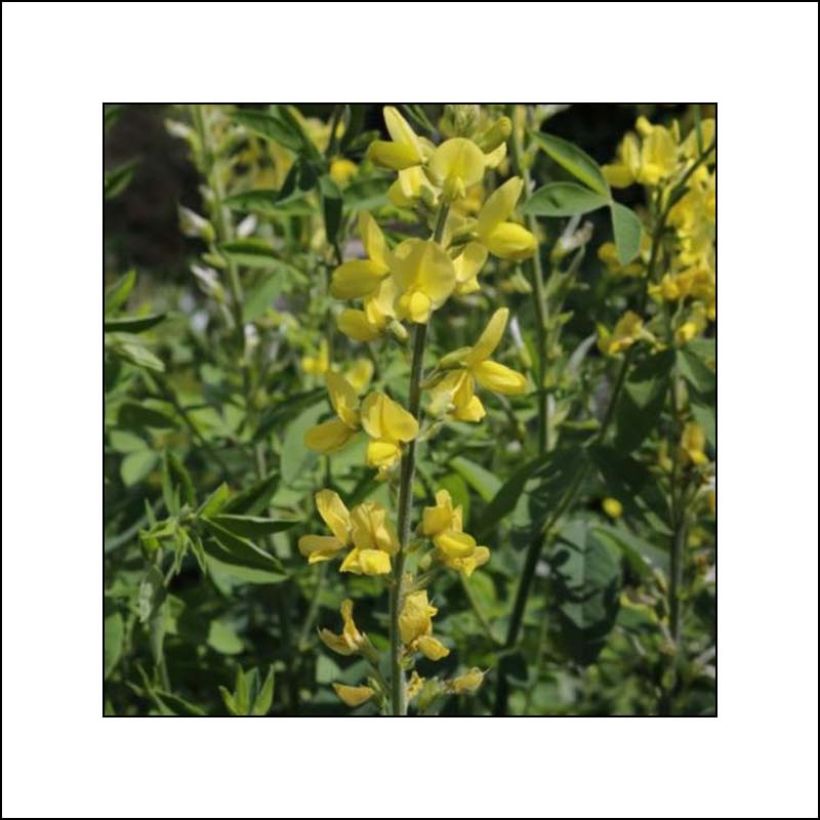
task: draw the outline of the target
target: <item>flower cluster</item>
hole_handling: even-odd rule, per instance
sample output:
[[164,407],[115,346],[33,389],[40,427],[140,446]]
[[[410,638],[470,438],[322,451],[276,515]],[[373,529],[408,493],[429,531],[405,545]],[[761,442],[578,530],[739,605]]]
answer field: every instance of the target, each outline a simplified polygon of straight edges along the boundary
[[[349,302],[337,316],[337,328],[353,342],[373,342],[387,334],[402,344],[452,298],[481,290],[481,272],[490,256],[517,262],[535,254],[537,238],[513,217],[523,190],[523,180],[514,176],[485,196],[484,171],[500,168],[513,125],[507,117],[488,118],[470,105],[449,110],[440,128],[447,138],[438,146],[418,135],[395,107],[384,108],[389,140],[375,140],[366,152],[368,161],[399,173],[388,194],[393,205],[414,210],[432,233],[430,240],[413,236],[392,244],[372,214],[362,211],[357,218],[362,254],[345,260],[332,271],[329,291],[333,298]],[[392,528],[386,508],[368,500],[348,510],[338,494],[326,488],[316,494],[316,508],[332,535],[304,535],[298,549],[312,563],[342,557],[340,571],[373,576],[392,575],[396,597],[391,643],[399,648],[400,667],[391,673],[400,675],[404,702],[417,698],[418,709],[443,693],[470,693],[479,687],[484,673],[475,668],[446,682],[423,679],[413,667],[418,655],[431,662],[445,659],[451,651],[433,633],[433,619],[438,610],[428,599],[429,572],[417,578],[403,570],[405,556],[429,541],[432,548],[417,559],[416,567],[450,569],[468,577],[490,559],[490,551],[463,530],[463,513],[444,489],[435,493],[436,504],[425,509],[413,540]],[[400,478],[400,497],[412,498],[415,440],[430,437],[445,420],[479,422],[487,413],[476,389],[517,396],[530,389],[525,376],[491,358],[501,344],[509,317],[508,308],[498,308],[474,344],[448,353],[425,375],[414,346],[415,382],[409,393],[427,397],[406,407],[385,391],[373,391],[361,398],[373,371],[354,385],[351,371],[343,374],[334,369],[325,346],[303,360],[304,371],[324,377],[334,415],[308,430],[304,443],[314,451],[328,455],[343,449],[362,431],[367,437],[366,462],[383,481]],[[353,624],[351,600],[342,604],[343,631],[339,636],[324,629],[319,636],[327,647],[343,655],[361,654],[370,661],[374,671],[366,686],[335,685],[338,696],[352,707],[374,698],[396,710],[395,692],[380,675],[377,652]],[[422,430],[423,410],[430,424]],[[404,670],[413,672],[405,682]]]
[[[618,148],[616,161],[602,169],[609,184],[616,188],[639,184],[646,186],[656,210],[665,220],[660,227],[670,238],[662,254],[656,252],[655,265],[656,271],[663,263],[663,275],[647,283],[648,296],[658,304],[671,306],[674,344],[684,346],[702,334],[716,317],[715,234],[716,200],[715,155],[712,149],[715,137],[715,121],[707,118],[682,139],[677,121],[669,128],[651,123],[644,117],[638,117],[634,132],[627,133]],[[599,327],[599,348],[607,355],[618,355],[640,338],[656,341],[642,326],[643,317],[628,313],[620,319],[613,332]],[[642,277],[655,272],[649,270],[652,244],[649,234],[643,234],[638,258],[626,265],[619,264],[613,243],[604,243],[597,254],[610,275],[625,277]]]

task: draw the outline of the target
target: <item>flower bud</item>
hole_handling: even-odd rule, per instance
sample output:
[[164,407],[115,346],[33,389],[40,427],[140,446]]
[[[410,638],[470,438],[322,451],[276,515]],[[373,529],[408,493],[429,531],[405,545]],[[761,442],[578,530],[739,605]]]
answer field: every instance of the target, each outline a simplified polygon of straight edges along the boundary
[[512,122],[508,117],[504,116],[497,120],[487,129],[476,138],[476,143],[486,155],[490,153],[506,142],[512,132]]

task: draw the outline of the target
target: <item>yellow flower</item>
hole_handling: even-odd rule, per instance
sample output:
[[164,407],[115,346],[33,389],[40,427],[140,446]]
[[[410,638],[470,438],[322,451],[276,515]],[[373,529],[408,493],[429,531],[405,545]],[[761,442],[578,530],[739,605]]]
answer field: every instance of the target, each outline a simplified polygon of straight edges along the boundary
[[535,236],[521,225],[507,221],[513,212],[523,189],[523,180],[518,177],[512,177],[495,191],[486,201],[478,216],[477,229],[478,237],[491,253],[502,259],[523,260],[533,255],[537,249],[537,242]]
[[486,160],[484,153],[472,140],[462,137],[455,137],[444,142],[435,149],[429,161],[428,170],[430,177],[436,185],[440,187],[446,200],[450,202],[464,197],[468,188],[480,182],[484,175]]
[[343,631],[338,636],[327,629],[321,629],[318,636],[328,648],[339,654],[347,656],[357,653],[365,644],[366,638],[357,628],[353,619],[353,601],[345,598],[341,605],[341,613],[343,620]]
[[487,547],[479,546],[472,536],[462,531],[462,506],[453,507],[451,496],[447,490],[438,490],[436,494],[436,506],[424,508],[422,520],[422,531],[424,535],[431,537],[436,548],[435,557],[449,568],[462,572],[469,577],[476,568],[483,565],[489,560],[490,552]]
[[705,452],[706,441],[706,437],[702,428],[696,422],[689,422],[685,426],[681,436],[680,445],[680,451],[684,462],[699,466],[703,465],[708,462],[708,458]]
[[329,367],[329,353],[327,341],[323,339],[320,341],[318,353],[314,356],[306,356],[302,358],[301,363],[302,370],[306,373],[312,375],[322,375],[326,373]]
[[425,683],[425,679],[419,675],[417,671],[414,669],[407,684],[406,693],[408,703],[412,701],[421,691]]
[[427,590],[420,590],[406,595],[399,617],[399,629],[402,641],[406,645],[410,645],[420,637],[432,633],[432,619],[438,612],[437,608],[429,603]]
[[449,655],[450,650],[436,638],[432,636],[432,619],[437,613],[438,609],[429,603],[426,590],[409,593],[405,598],[399,618],[399,629],[401,638],[408,651],[419,651],[427,658],[434,661],[439,660]]
[[602,353],[608,356],[615,356],[626,350],[641,338],[654,340],[653,336],[643,327],[643,321],[640,316],[632,311],[627,311],[618,321],[615,326],[614,331],[610,332],[606,327],[599,325],[598,330],[598,346]]
[[349,382],[356,392],[360,394],[366,390],[369,385],[373,375],[374,369],[373,363],[370,359],[358,358],[349,369],[345,372],[345,379]]
[[327,489],[316,492],[315,503],[318,511],[333,536],[326,536],[306,535],[301,537],[298,544],[299,551],[311,564],[332,559],[336,554],[350,545],[351,541],[350,535],[351,525],[350,513],[338,494]]
[[398,177],[388,190],[388,197],[391,202],[398,207],[413,207],[417,201],[421,198],[433,205],[438,193],[425,174],[421,166],[416,166],[398,171]]
[[605,513],[612,519],[617,519],[621,517],[623,513],[623,508],[621,502],[614,498],[608,497],[602,501],[602,507]]
[[377,292],[383,279],[389,272],[387,244],[381,229],[369,213],[362,211],[359,217],[359,229],[367,259],[354,259],[343,263],[335,269],[332,275],[330,290],[333,297],[339,299],[348,299],[366,297]]
[[338,417],[319,424],[307,430],[304,440],[306,446],[317,452],[325,454],[336,452],[344,447],[358,431],[360,422],[358,407],[359,402],[355,389],[344,377],[332,371],[328,371],[325,376],[331,403]]
[[367,157],[376,164],[398,171],[420,165],[424,158],[422,145],[418,137],[410,126],[396,108],[387,105],[384,109],[384,119],[392,141],[375,140],[368,148]]
[[382,478],[401,457],[401,444],[415,439],[419,430],[418,422],[413,415],[383,393],[377,392],[369,395],[362,404],[361,413],[361,423],[367,435],[371,438],[367,450],[367,462],[369,466],[378,468]]
[[484,672],[474,666],[467,672],[450,680],[448,686],[449,690],[455,694],[472,694],[481,686],[484,676]]
[[351,514],[351,537],[354,547],[342,563],[339,571],[357,574],[374,575],[386,574],[390,572],[391,566],[390,558],[399,550],[398,537],[387,519],[387,510],[376,502],[365,502],[355,507]]
[[391,267],[399,295],[396,305],[398,318],[407,318],[416,323],[427,323],[432,312],[442,306],[456,286],[456,272],[453,262],[444,250],[435,242],[416,239],[409,239],[399,244],[393,252]]
[[456,277],[455,294],[464,295],[480,290],[477,277],[487,258],[488,252],[485,246],[478,242],[469,242],[453,261]]
[[364,299],[364,310],[348,309],[343,310],[337,320],[337,325],[344,334],[356,341],[365,342],[373,341],[381,335],[390,320],[395,317],[394,303],[396,298],[396,285],[393,276],[386,276],[381,282],[377,291]]
[[300,553],[311,563],[329,560],[344,549],[353,546],[341,565],[340,571],[369,575],[389,574],[391,566],[390,558],[398,551],[398,540],[395,532],[387,519],[387,510],[377,502],[365,502],[348,511],[338,494],[329,490],[322,490],[315,495],[317,510],[333,535],[329,536],[306,535],[301,537],[298,545]]
[[368,686],[350,686],[333,682],[333,687],[337,695],[347,706],[355,708],[368,700],[375,695],[375,690]]
[[656,186],[663,180],[673,175],[679,166],[676,133],[659,125],[653,125],[644,117],[639,117],[635,126],[642,138],[641,141],[635,133],[628,133],[619,145],[616,163],[603,166],[602,171],[609,184],[617,188],[627,187],[637,182],[650,186]]
[[431,412],[438,415],[452,407],[453,418],[465,421],[480,421],[486,412],[480,400],[475,394],[475,382],[491,391],[506,395],[519,395],[527,391],[527,380],[523,375],[489,358],[501,341],[509,315],[508,308],[498,308],[490,319],[485,329],[474,346],[460,349],[449,354],[442,359],[441,366],[446,369],[456,367],[430,387],[431,399]]
[[336,158],[331,161],[329,169],[329,174],[332,180],[339,186],[343,186],[358,172],[358,166],[353,162],[346,158]]

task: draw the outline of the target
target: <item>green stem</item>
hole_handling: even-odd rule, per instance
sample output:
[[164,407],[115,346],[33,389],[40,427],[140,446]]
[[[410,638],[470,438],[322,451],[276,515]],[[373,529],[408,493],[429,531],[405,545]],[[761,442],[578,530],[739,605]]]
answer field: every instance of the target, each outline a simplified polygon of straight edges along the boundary
[[[538,424],[538,452],[543,453],[549,451],[552,447],[550,427],[549,396],[545,385],[548,365],[548,335],[549,313],[546,296],[542,264],[539,249],[527,264],[531,269],[533,284],[533,305],[536,317],[537,377],[538,381],[537,400]],[[514,124],[511,142],[511,160],[514,172],[521,177],[524,181],[522,203],[526,203],[530,196],[531,180],[529,169],[522,159],[523,148],[518,128]],[[537,237],[537,222],[535,216],[526,216],[526,223],[529,231]],[[515,123],[515,106],[508,106],[508,115]]]
[[481,608],[468,579],[463,574],[460,577],[462,587],[473,611],[488,638],[496,645],[502,646],[503,642],[495,635],[489,620]]
[[[403,600],[404,568],[407,547],[409,543],[412,506],[412,493],[415,470],[416,440],[408,442],[401,461],[398,507],[398,527],[399,549],[394,560],[393,577],[390,592],[390,657],[391,679],[391,709],[394,716],[407,715],[406,685],[401,661],[402,651],[399,626],[399,619]],[[418,420],[420,415],[420,404],[424,349],[427,331],[427,323],[414,324],[408,407],[408,411]],[[443,200],[438,210],[433,237],[434,242],[441,243],[450,206]]]
[[[398,506],[398,522],[399,550],[395,557],[392,583],[390,593],[390,622],[391,702],[393,715],[398,716],[406,715],[407,710],[405,680],[401,662],[401,644],[399,626],[399,619],[403,597],[404,569],[406,551],[410,537],[410,523],[412,508],[412,488],[415,470],[416,441],[412,440],[408,444],[402,458]],[[423,356],[427,324],[416,324],[414,328],[408,411],[415,417],[419,417],[420,387]]]

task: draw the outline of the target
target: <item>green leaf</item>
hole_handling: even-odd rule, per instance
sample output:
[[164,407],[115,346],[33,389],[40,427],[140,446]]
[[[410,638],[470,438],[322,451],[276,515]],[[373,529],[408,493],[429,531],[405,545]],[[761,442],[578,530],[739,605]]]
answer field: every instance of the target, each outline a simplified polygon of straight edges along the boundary
[[123,459],[120,465],[120,475],[124,484],[128,487],[135,485],[145,478],[154,468],[157,464],[159,459],[157,453],[149,450],[142,450],[127,454]]
[[609,186],[598,164],[581,149],[569,142],[553,135],[547,134],[537,134],[535,138],[540,147],[558,164],[591,189],[610,200]]
[[224,563],[273,573],[284,574],[281,563],[278,558],[265,551],[246,538],[236,535],[211,519],[207,518],[201,518],[211,537],[205,543],[206,552]]
[[141,344],[123,341],[121,338],[113,337],[106,337],[106,345],[109,345],[108,339],[116,339],[110,343],[110,349],[115,355],[129,363],[141,368],[163,373],[165,369],[164,363],[156,356]]
[[322,414],[326,412],[326,403],[322,401],[304,410],[287,428],[282,446],[281,467],[282,481],[289,486],[297,478],[303,475],[315,461],[318,455],[306,447],[304,441],[305,433],[317,423]]
[[274,690],[274,669],[272,665],[268,668],[268,673],[254,700],[250,714],[254,716],[265,716],[269,711],[273,702]]
[[279,484],[279,473],[272,473],[230,498],[224,506],[222,512],[251,516],[258,515],[266,510],[273,495]]
[[255,516],[223,514],[217,514],[210,519],[230,532],[241,537],[254,538],[259,538],[266,535],[286,530],[301,522],[300,519],[273,519]]
[[258,189],[235,194],[225,199],[224,204],[232,209],[242,212],[251,212],[270,217],[276,217],[306,215],[313,213],[313,207],[307,197],[301,192],[289,195],[273,189]]
[[450,461],[450,465],[484,501],[490,501],[496,494],[501,486],[501,481],[489,471],[472,461],[458,455]]
[[636,214],[630,209],[616,202],[611,202],[611,214],[614,238],[619,261],[622,265],[626,265],[636,257],[640,248],[642,225]]
[[651,574],[653,566],[667,572],[669,565],[669,556],[667,551],[655,546],[644,539],[626,530],[623,526],[597,525],[591,530],[602,542],[611,544],[621,551],[629,566],[641,577],[647,577]]
[[252,322],[264,315],[283,291],[286,282],[280,273],[272,273],[263,277],[251,288],[246,291],[243,306],[243,322]]
[[[237,582],[264,585],[279,584],[289,576],[278,570],[274,571],[264,570],[247,567],[221,560],[213,554],[207,554],[205,558],[208,574],[218,579],[224,576]],[[221,583],[225,583],[224,577]]]
[[316,146],[304,130],[300,121],[292,112],[288,106],[284,105],[276,105],[272,107],[272,115],[286,125],[290,132],[297,136],[298,142],[297,150],[314,163],[324,163],[324,158]]
[[105,199],[110,199],[114,198],[123,192],[129,185],[133,177],[138,161],[132,160],[109,171],[104,174],[104,193]]
[[104,299],[105,307],[105,314],[109,315],[115,312],[125,304],[136,283],[137,279],[136,271],[132,269],[122,276],[106,290]]
[[139,584],[137,600],[137,610],[140,623],[147,623],[155,616],[165,599],[164,577],[159,569],[151,563]]
[[668,389],[670,373],[674,363],[675,354],[671,349],[649,356],[632,368],[617,405],[615,418],[616,424],[615,447],[624,454],[628,454],[640,446],[655,427],[663,410]]
[[197,517],[209,517],[213,516],[226,506],[231,494],[230,489],[227,484],[223,482],[213,491],[203,503],[197,512]]
[[617,618],[619,606],[620,570],[617,551],[600,540],[584,521],[573,521],[561,531],[550,558],[551,573],[550,594],[551,605],[555,611],[556,631],[555,641],[560,650],[578,664],[587,665],[593,663],[604,646]]
[[232,115],[233,120],[257,135],[274,141],[295,152],[301,148],[301,139],[299,133],[294,133],[293,129],[279,118],[265,112],[249,110],[239,110]]
[[207,640],[207,644],[218,653],[225,655],[231,655],[240,654],[244,649],[244,644],[234,628],[223,620],[215,620],[210,623]]
[[571,182],[556,182],[547,184],[533,193],[522,208],[522,213],[539,216],[560,217],[588,213],[606,205],[610,202],[609,197]]
[[121,614],[118,612],[105,618],[104,626],[104,679],[108,678],[118,663],[122,654],[124,634],[124,622]]
[[161,409],[147,404],[129,400],[123,402],[118,409],[117,422],[120,428],[137,429],[149,428],[162,429],[171,429],[177,425],[173,416]]
[[322,176],[319,181],[319,189],[321,193],[325,231],[328,241],[331,245],[336,241],[342,220],[342,210],[343,202],[341,192],[335,182],[328,176]]
[[698,393],[705,397],[710,397],[716,392],[716,375],[694,351],[687,346],[678,350],[677,365],[681,374]]
[[155,702],[159,701],[170,713],[177,716],[203,717],[207,714],[202,708],[179,696],[162,690],[152,689],[150,692]]
[[278,256],[270,244],[263,240],[255,238],[246,238],[223,243],[219,246],[222,253],[230,260],[237,264],[256,269],[261,268],[265,269],[273,267],[279,262]]
[[167,314],[162,313],[143,316],[131,316],[106,319],[104,323],[104,330],[107,332],[116,332],[139,333],[157,325],[165,319]]

